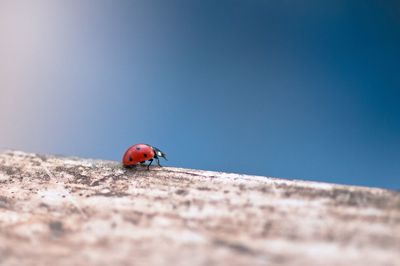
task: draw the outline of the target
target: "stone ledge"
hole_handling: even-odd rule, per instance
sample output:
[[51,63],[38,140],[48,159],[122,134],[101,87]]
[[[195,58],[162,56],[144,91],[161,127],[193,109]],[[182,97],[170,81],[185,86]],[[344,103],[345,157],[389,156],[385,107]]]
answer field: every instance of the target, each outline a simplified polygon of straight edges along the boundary
[[30,265],[240,265],[400,265],[400,193],[381,189],[281,179],[168,167],[130,170],[124,169],[118,162],[38,155],[14,151],[5,151],[0,154],[0,265],[15,266]]

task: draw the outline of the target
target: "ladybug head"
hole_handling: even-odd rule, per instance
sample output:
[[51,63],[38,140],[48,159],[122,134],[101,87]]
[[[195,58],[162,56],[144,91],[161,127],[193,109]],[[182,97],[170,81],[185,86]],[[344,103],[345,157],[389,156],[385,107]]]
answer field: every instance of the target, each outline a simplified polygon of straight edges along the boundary
[[156,147],[152,147],[154,151],[155,155],[155,157],[161,157],[165,159],[166,160],[167,160],[166,155],[166,154],[157,148]]

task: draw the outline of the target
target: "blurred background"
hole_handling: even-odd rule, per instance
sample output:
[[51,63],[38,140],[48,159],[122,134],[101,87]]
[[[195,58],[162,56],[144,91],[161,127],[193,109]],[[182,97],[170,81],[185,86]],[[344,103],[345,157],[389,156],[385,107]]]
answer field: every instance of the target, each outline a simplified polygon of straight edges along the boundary
[[136,143],[149,143],[168,153],[169,159],[164,165],[280,177],[400,189],[400,1],[268,1],[264,0],[168,1],[137,0],[133,1],[66,1],[38,0],[32,1],[0,0],[0,148],[46,153],[119,160],[128,147]]

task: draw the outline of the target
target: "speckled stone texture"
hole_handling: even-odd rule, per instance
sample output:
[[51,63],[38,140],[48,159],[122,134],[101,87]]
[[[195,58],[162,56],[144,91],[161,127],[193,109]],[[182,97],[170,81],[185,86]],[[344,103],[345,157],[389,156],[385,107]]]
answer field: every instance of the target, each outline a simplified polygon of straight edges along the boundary
[[381,189],[357,187],[196,170],[167,167],[153,167],[148,171],[143,167],[126,170],[117,162],[41,155],[12,151],[2,151],[0,155],[0,265],[14,266],[33,265],[85,266],[90,265],[326,265],[400,265],[400,193]]

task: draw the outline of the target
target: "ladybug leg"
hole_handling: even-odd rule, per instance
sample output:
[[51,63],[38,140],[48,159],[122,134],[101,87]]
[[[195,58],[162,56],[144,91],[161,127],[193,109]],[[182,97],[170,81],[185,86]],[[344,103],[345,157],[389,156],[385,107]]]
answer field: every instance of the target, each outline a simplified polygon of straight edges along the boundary
[[151,163],[152,165],[153,159],[148,160],[151,162],[147,165],[147,170],[149,170]]

